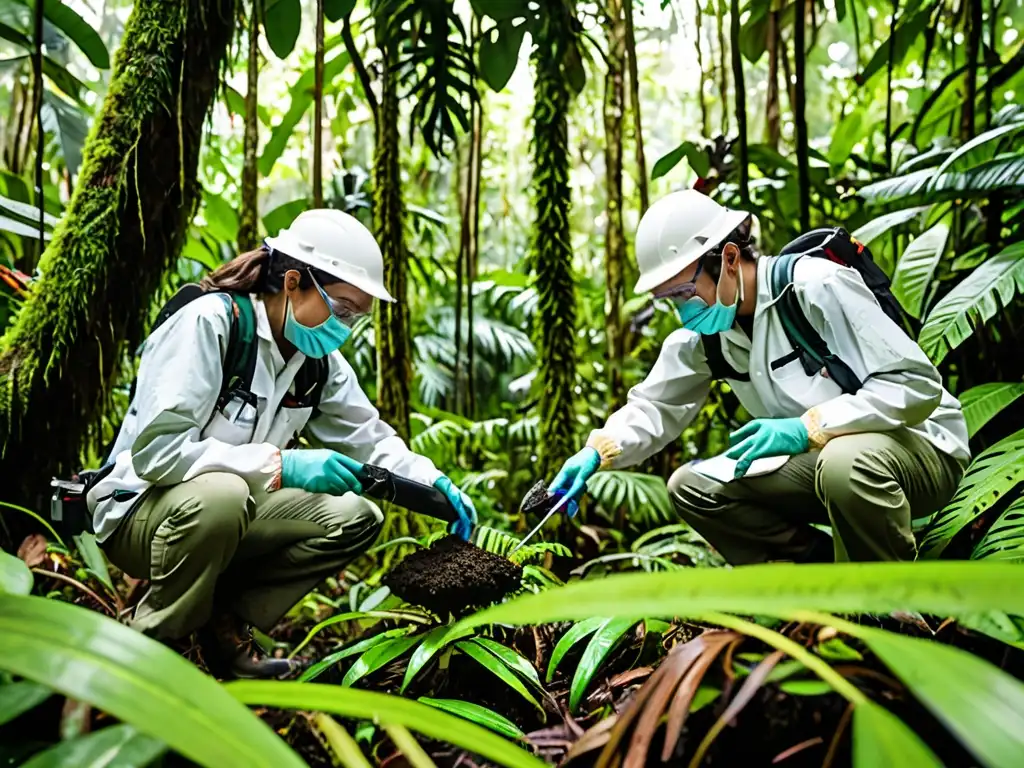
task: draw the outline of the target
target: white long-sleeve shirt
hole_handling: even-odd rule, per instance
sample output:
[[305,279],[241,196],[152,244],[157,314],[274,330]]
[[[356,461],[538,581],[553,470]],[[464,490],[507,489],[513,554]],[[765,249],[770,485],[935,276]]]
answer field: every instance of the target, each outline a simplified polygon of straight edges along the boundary
[[[959,402],[942,385],[941,376],[918,345],[885,314],[857,271],[820,258],[803,258],[796,262],[792,287],[809,322],[826,342],[830,351],[846,363],[864,384],[855,394],[844,394],[839,386],[820,372],[808,376],[798,358],[773,370],[771,364],[794,352],[770,293],[770,267],[774,257],[761,257],[757,262],[757,295],[752,340],[737,326],[721,335],[723,356],[739,373],[750,373],[749,382],[728,380],[742,405],[755,418],[802,417],[809,429],[812,445],[819,447],[830,438],[851,433],[909,430],[963,463],[969,462],[968,433]],[[708,394],[711,377],[700,334],[681,328],[667,336],[657,361],[645,380],[630,390],[626,404],[610,416],[604,426],[592,432],[588,444],[600,451],[604,468],[624,468],[641,462],[677,439],[698,413]]]
[[271,489],[280,473],[280,451],[302,430],[311,443],[339,451],[360,462],[381,466],[409,479],[432,485],[442,474],[429,459],[411,451],[390,426],[384,422],[359,385],[353,369],[338,351],[329,356],[329,375],[321,397],[318,417],[311,419],[313,409],[281,407],[306,357],[297,352],[286,362],[273,338],[263,301],[251,296],[256,320],[257,360],[251,389],[257,400],[255,407],[236,399],[215,413],[230,330],[229,308],[221,296],[211,294],[194,300],[173,315],[147,339],[141,359],[136,394],[111,453],[114,469],[89,492],[88,501],[98,539],[104,541],[150,487],[174,485],[208,472],[228,472],[243,478],[254,491]]

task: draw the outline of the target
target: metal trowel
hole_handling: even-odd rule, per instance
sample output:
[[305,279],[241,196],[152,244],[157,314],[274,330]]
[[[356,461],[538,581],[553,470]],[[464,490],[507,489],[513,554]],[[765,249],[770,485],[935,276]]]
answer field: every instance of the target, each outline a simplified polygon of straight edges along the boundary
[[520,514],[543,514],[542,520],[511,550],[510,554],[515,552],[526,544],[537,532],[541,530],[553,515],[563,509],[571,509],[577,502],[562,491],[548,492],[546,488],[546,483],[542,480],[535,484],[526,495],[521,503]]

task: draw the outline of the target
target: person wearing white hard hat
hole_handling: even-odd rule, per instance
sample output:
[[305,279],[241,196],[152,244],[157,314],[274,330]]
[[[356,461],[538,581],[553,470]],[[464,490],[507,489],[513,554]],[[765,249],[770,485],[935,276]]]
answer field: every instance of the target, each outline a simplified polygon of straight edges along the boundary
[[[864,273],[829,251],[773,256],[757,256],[751,234],[757,220],[746,212],[729,210],[699,192],[687,189],[659,200],[643,215],[635,239],[640,276],[635,291],[673,302],[683,327],[668,335],[648,378],[631,390],[626,404],[591,434],[585,448],[567,461],[550,487],[578,499],[590,477],[600,469],[621,469],[645,461],[679,437],[703,407],[712,379],[726,379],[753,420],[730,436],[731,447],[722,457],[681,466],[669,481],[670,495],[680,516],[734,565],[779,560],[807,562],[915,559],[916,549],[911,520],[932,514],[950,501],[970,457],[965,421],[958,401],[943,387],[940,375],[924,353],[882,307],[877,292],[866,286]],[[814,335],[828,350],[803,366]],[[837,229],[855,256],[865,248]],[[782,264],[792,269],[787,282],[775,283]],[[805,336],[794,333],[793,313],[799,314]],[[811,524],[831,525],[831,538]],[[803,340],[795,348],[791,333]]]
[[[358,384],[353,369],[340,352],[355,322],[371,310],[373,300],[394,301],[384,286],[382,253],[370,232],[352,216],[336,210],[310,210],[256,251],[242,254],[207,276],[192,297],[155,328],[144,345],[135,393],[106,468],[87,494],[96,533],[112,562],[132,576],[151,582],[135,614],[133,626],[159,639],[176,640],[202,628],[224,675],[263,677],[286,675],[292,668],[287,660],[260,658],[247,642],[250,625],[268,632],[281,616],[323,579],[336,573],[373,543],[383,523],[382,511],[363,497],[358,474],[365,462],[442,490],[460,515],[452,531],[466,539],[477,517],[471,501],[426,457],[415,454],[380,416]],[[294,447],[300,432],[314,448]]]

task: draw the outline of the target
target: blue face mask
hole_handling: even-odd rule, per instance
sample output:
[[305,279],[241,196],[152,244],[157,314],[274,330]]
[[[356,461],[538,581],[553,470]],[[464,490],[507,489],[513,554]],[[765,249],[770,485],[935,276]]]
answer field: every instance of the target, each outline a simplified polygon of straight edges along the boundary
[[743,282],[741,273],[738,280],[737,293],[737,298],[734,304],[730,306],[724,306],[721,301],[720,296],[715,304],[709,307],[704,300],[699,297],[695,296],[677,305],[677,312],[684,327],[695,332],[705,335],[712,335],[727,331],[732,328],[736,318],[738,308],[743,299]]
[[[351,336],[352,330],[345,325],[331,312],[326,320],[314,327],[304,326],[296,320],[289,300],[287,308],[283,332],[285,338],[295,346],[305,356],[315,358],[323,358],[340,348]],[[330,304],[323,290],[317,285],[317,289],[330,310]]]

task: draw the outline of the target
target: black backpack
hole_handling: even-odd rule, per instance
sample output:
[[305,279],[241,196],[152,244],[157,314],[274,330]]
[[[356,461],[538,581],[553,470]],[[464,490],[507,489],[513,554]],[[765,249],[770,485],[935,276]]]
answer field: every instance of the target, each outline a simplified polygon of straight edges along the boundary
[[[249,295],[244,293],[217,292],[231,310],[231,326],[227,349],[223,363],[223,376],[216,408],[220,410],[235,397],[255,407],[257,398],[251,391],[257,358],[258,347],[255,312]],[[311,407],[316,416],[329,371],[328,358],[307,358],[296,376],[293,388],[295,393],[286,395],[282,403],[283,407],[294,408]],[[182,286],[160,310],[149,334],[154,332],[172,316],[192,301],[207,294],[199,284],[189,283]],[[135,399],[137,379],[131,383],[129,403]],[[113,447],[112,442],[107,448],[108,456]]]
[[[875,262],[869,249],[840,227],[816,229],[801,236],[786,245],[772,264],[769,277],[771,297],[778,300],[776,307],[788,339],[794,348],[793,353],[770,363],[774,370],[798,358],[808,376],[823,370],[846,394],[853,394],[863,385],[855,373],[837,356],[831,352],[825,342],[805,317],[794,290],[785,290],[792,284],[796,261],[804,257],[823,258],[858,271],[867,287],[872,291],[885,314],[902,327],[902,308],[892,293],[890,280]],[[704,349],[713,378],[749,381],[749,374],[737,372],[723,356],[720,336],[703,336]]]

